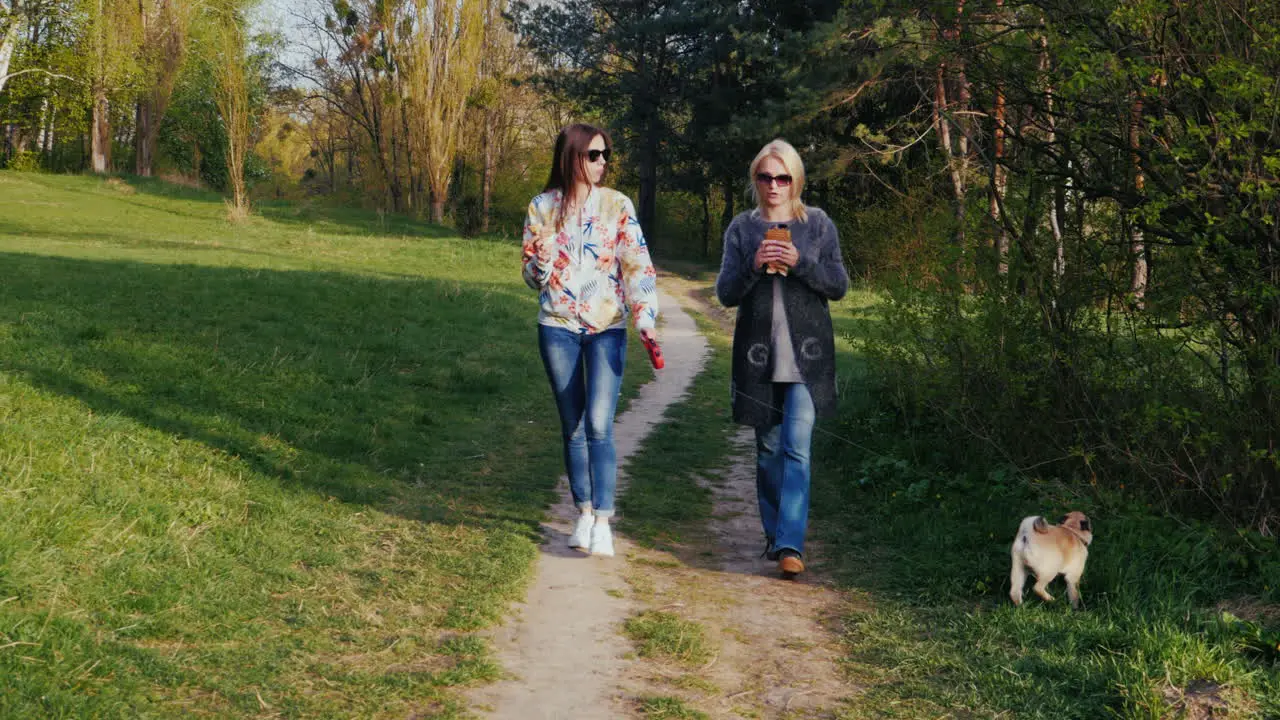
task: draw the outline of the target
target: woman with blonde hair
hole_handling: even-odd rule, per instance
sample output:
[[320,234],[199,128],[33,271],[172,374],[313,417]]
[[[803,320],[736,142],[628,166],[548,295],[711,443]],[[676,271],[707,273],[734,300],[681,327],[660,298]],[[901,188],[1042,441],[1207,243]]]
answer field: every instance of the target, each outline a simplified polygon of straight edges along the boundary
[[738,307],[732,354],[732,409],[735,422],[755,427],[757,451],[757,491],[762,525],[766,539],[765,557],[777,561],[784,578],[804,571],[803,555],[809,508],[811,434],[817,417],[830,415],[836,407],[834,334],[827,302],[840,299],[849,288],[836,226],[822,210],[804,205],[801,196],[805,179],[804,166],[794,147],[779,138],[766,145],[751,163],[749,175],[756,208],[736,216],[725,231],[722,264],[715,289],[725,307]]
[[628,317],[642,336],[656,341],[655,326],[658,314],[656,274],[631,200],[621,192],[602,186],[611,155],[611,140],[603,130],[584,123],[565,126],[556,139],[550,176],[543,191],[529,205],[523,233],[523,277],[528,285],[539,292],[538,339],[540,352],[557,407],[561,425],[565,466],[573,500],[580,513],[567,544],[603,557],[615,555],[609,519],[614,515],[617,467],[613,428],[626,354]]

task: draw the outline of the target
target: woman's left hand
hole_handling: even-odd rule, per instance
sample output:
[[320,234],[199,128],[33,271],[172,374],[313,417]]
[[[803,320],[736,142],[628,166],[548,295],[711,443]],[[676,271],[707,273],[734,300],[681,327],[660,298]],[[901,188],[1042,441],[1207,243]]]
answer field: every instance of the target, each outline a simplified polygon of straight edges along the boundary
[[650,328],[646,328],[639,331],[641,336],[647,340],[652,341],[657,341],[657,336],[656,331]]

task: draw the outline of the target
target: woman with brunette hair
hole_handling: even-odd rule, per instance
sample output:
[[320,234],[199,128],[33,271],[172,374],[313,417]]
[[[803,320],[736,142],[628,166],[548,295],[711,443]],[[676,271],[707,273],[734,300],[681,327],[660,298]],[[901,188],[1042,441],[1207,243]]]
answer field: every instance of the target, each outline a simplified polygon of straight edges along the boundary
[[719,300],[727,307],[738,307],[732,353],[731,404],[735,422],[755,427],[757,451],[757,490],[760,514],[766,541],[765,557],[777,561],[784,577],[793,577],[805,569],[802,561],[809,506],[811,436],[817,415],[829,415],[836,407],[834,335],[827,301],[840,299],[849,288],[836,226],[822,210],[804,205],[801,198],[805,177],[803,163],[794,148],[783,140],[773,140],[760,151],[749,167],[751,191],[758,208],[737,215],[725,231],[722,265],[715,287]]
[[543,191],[529,205],[523,236],[523,277],[528,285],[539,292],[538,343],[560,417],[565,464],[573,501],[580,512],[568,545],[607,557],[614,554],[610,520],[615,511],[616,465],[613,426],[626,352],[628,315],[642,336],[656,340],[655,325],[658,313],[656,274],[631,200],[619,192],[601,186],[611,154],[611,141],[605,131],[583,123],[565,127],[557,137],[550,176]]

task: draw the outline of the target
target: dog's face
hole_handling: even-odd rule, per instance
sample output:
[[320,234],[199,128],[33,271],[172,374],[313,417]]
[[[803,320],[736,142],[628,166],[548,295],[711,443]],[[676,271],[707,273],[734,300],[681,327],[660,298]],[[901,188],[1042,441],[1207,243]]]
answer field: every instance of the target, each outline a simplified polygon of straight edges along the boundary
[[1091,523],[1087,516],[1078,511],[1072,511],[1063,517],[1057,524],[1070,528],[1076,532],[1076,533],[1086,545],[1090,545],[1092,538],[1092,528]]

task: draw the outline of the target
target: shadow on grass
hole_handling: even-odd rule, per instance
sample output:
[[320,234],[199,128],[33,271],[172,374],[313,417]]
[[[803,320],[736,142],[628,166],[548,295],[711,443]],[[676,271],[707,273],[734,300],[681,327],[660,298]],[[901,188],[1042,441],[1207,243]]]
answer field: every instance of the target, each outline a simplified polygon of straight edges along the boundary
[[[458,236],[454,229],[416,219],[408,215],[332,205],[317,198],[298,202],[271,200],[256,201],[252,205],[253,214],[282,225],[309,226],[330,234],[367,236],[371,233],[433,238]],[[138,193],[153,197],[205,203],[222,207],[227,200],[222,194],[182,186],[156,179],[136,176],[121,176],[121,180]],[[145,203],[146,207],[185,217],[207,217],[160,206],[154,203]]]
[[118,414],[221,450],[287,485],[423,520],[513,524],[533,536],[559,473],[559,445],[534,339],[535,300],[510,288],[422,279],[391,279],[341,274],[67,259],[21,254],[0,254],[9,278],[0,288],[0,307],[10,320],[0,347],[0,365],[37,385],[79,399],[96,414]]

